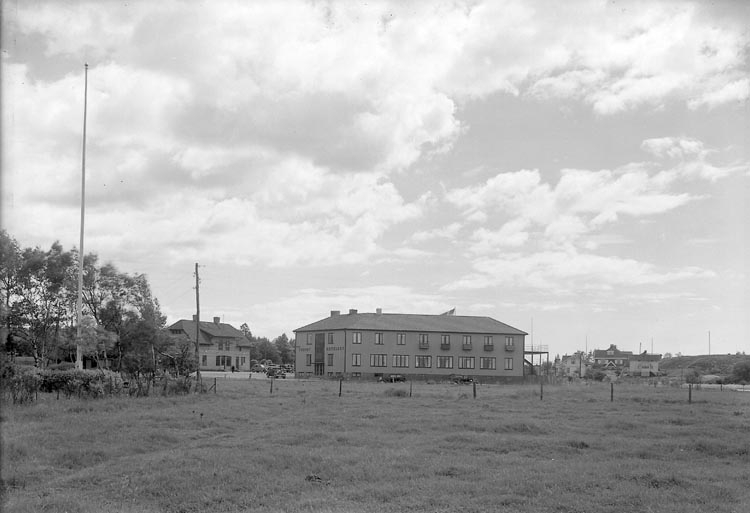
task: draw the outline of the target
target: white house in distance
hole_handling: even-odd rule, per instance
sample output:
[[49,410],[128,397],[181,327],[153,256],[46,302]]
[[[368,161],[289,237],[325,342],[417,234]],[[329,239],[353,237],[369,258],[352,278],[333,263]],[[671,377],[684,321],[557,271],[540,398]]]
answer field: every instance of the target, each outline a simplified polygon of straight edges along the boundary
[[389,378],[393,373],[412,379],[438,379],[458,375],[474,377],[484,382],[503,382],[523,379],[524,344],[526,333],[489,317],[384,313],[379,309],[373,313],[360,313],[352,308],[347,315],[332,310],[330,316],[294,330],[296,341],[296,373],[298,377],[316,376],[362,378]]
[[198,328],[196,325],[195,315],[192,320],[180,320],[168,327],[170,336],[184,339],[190,342],[191,346],[195,344],[196,336],[199,337],[200,370],[229,370],[248,371],[250,367],[250,343],[241,331],[228,324],[220,322],[220,317],[214,317],[212,321],[200,321]]

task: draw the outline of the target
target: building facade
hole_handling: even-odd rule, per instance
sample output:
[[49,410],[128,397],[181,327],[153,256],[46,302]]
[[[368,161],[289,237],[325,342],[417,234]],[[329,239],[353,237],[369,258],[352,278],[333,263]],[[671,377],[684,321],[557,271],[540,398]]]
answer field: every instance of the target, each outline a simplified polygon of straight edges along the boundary
[[557,374],[564,377],[577,378],[585,378],[590,368],[590,362],[588,362],[584,353],[579,351],[572,355],[565,355],[557,362]]
[[631,376],[638,377],[654,377],[659,375],[659,363],[661,359],[661,354],[649,354],[645,352],[636,356],[631,357],[629,363],[629,372]]
[[523,376],[524,345],[526,333],[489,317],[441,315],[395,314],[378,312],[372,313],[360,313],[351,309],[347,315],[333,310],[330,316],[295,330],[296,346],[296,376],[301,377],[339,377],[376,379],[399,375],[409,379],[448,379],[454,375],[469,376],[486,382],[519,381]]
[[620,372],[625,369],[629,369],[630,365],[630,359],[634,354],[630,351],[620,351],[615,344],[611,344],[609,348],[604,350],[594,350],[594,365],[606,371],[615,371]]
[[194,346],[197,335],[199,340],[199,358],[201,370],[213,370],[226,371],[230,370],[245,371],[250,371],[250,347],[249,342],[243,333],[229,324],[221,323],[219,317],[214,317],[212,321],[201,321],[196,328],[195,316],[193,320],[179,320],[167,328],[171,337],[180,337],[188,341]]

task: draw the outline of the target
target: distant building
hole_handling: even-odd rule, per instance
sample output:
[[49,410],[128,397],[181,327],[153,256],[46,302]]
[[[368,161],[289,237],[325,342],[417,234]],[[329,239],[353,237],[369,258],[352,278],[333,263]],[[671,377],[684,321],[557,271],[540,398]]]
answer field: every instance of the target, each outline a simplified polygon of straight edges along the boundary
[[591,365],[584,353],[579,351],[572,355],[565,355],[560,358],[558,365],[557,374],[564,377],[585,378]]
[[170,337],[182,337],[194,346],[197,335],[199,339],[199,357],[201,370],[234,370],[250,371],[250,347],[249,342],[243,333],[229,324],[221,323],[219,317],[214,317],[212,321],[201,321],[197,331],[195,317],[191,320],[180,320],[168,327]]
[[393,374],[418,379],[449,378],[453,375],[468,376],[487,382],[519,381],[523,376],[524,344],[526,333],[489,317],[456,316],[449,311],[442,315],[398,314],[383,313],[379,308],[375,313],[359,313],[352,308],[347,315],[332,310],[330,316],[295,330],[296,350],[296,373],[298,377],[318,376],[387,379]]
[[629,363],[630,359],[634,354],[630,351],[622,351],[618,349],[616,345],[612,344],[607,350],[594,350],[594,365],[599,366],[606,371],[621,371],[624,369],[629,369]]
[[650,377],[659,376],[659,363],[662,358],[660,354],[649,354],[644,351],[643,353],[635,356],[632,356],[629,361],[629,371],[631,376]]

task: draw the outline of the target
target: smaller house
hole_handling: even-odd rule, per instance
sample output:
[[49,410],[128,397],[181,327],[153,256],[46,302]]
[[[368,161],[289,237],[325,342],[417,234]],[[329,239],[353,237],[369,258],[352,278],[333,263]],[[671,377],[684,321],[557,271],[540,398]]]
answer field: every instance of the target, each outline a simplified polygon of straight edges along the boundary
[[630,358],[629,363],[630,376],[641,377],[654,377],[659,375],[659,363],[662,357],[662,354],[648,354],[645,350],[643,353]]
[[226,323],[221,323],[219,317],[214,317],[212,321],[201,321],[197,327],[194,315],[192,320],[180,320],[168,327],[170,336],[186,338],[191,344],[195,344],[196,336],[198,336],[199,344],[200,370],[225,370],[250,371],[250,342],[241,331]]
[[615,344],[611,344],[609,348],[604,350],[594,350],[594,365],[600,367],[605,371],[616,371],[620,372],[625,369],[629,369],[629,365],[630,359],[633,355],[632,351],[620,351]]
[[560,376],[572,378],[584,378],[590,369],[590,363],[583,352],[579,351],[571,355],[563,355],[557,364],[558,369],[558,373]]

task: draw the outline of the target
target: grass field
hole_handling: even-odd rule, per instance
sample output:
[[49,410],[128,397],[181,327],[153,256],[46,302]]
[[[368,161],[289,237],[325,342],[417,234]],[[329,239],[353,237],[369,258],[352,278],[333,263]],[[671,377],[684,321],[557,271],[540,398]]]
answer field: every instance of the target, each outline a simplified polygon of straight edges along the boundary
[[686,389],[615,385],[612,403],[609,384],[545,386],[541,401],[538,386],[478,386],[475,400],[470,386],[415,383],[409,398],[409,385],[345,382],[340,398],[338,381],[276,381],[272,395],[266,380],[219,380],[217,392],[198,396],[67,400],[44,396],[31,406],[2,405],[2,468],[4,512],[214,512],[225,511],[352,512],[415,511],[419,512],[492,511],[537,512],[750,512],[750,392],[693,390],[690,405]]

